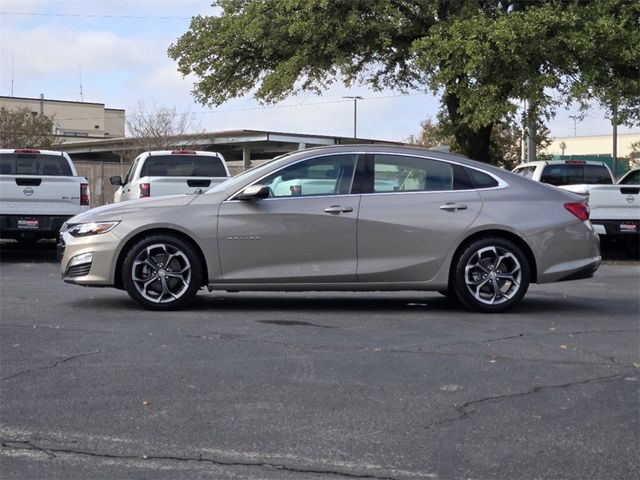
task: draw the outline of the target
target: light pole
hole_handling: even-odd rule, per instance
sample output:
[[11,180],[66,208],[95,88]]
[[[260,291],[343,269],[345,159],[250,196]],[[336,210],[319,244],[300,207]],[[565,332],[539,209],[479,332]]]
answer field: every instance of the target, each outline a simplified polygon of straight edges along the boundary
[[354,140],[358,137],[356,136],[357,122],[357,100],[362,99],[364,98],[361,96],[345,96],[342,98],[349,99],[353,99],[354,103],[354,108],[353,133],[354,131],[353,136]]

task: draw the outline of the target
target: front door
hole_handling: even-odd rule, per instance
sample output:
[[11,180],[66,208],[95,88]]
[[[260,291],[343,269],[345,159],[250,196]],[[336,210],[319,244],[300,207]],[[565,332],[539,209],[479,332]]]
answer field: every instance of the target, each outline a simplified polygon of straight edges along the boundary
[[327,283],[356,281],[356,229],[360,195],[351,193],[358,155],[353,154],[319,156],[289,165],[256,183],[270,187],[270,197],[256,201],[228,200],[222,204],[219,211],[218,242],[223,279],[222,283]]

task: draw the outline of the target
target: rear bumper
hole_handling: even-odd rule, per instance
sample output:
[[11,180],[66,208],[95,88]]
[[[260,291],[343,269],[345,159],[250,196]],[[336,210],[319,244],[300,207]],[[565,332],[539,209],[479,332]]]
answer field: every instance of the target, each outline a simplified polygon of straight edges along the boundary
[[600,245],[599,238],[589,222],[571,223],[553,230],[547,231],[528,238],[530,244],[536,254],[537,268],[536,283],[547,283],[585,278],[591,277],[598,268],[601,262]]
[[595,231],[600,235],[610,237],[627,237],[640,236],[640,220],[602,220],[592,219],[591,222],[593,225]]
[[10,238],[19,240],[23,239],[56,238],[61,227],[73,215],[0,215],[0,238]]
[[602,260],[598,259],[574,271],[570,274],[555,281],[559,282],[566,281],[579,280],[583,279],[592,278],[599,267]]

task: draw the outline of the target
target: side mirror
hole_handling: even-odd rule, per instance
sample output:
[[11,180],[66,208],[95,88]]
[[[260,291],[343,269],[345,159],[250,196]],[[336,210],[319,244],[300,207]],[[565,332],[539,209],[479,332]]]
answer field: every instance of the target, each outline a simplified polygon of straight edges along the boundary
[[240,194],[235,197],[239,200],[256,201],[260,199],[268,198],[270,194],[270,188],[265,185],[256,184],[245,188]]
[[122,178],[119,176],[111,176],[110,179],[110,183],[113,185],[122,186],[123,184]]

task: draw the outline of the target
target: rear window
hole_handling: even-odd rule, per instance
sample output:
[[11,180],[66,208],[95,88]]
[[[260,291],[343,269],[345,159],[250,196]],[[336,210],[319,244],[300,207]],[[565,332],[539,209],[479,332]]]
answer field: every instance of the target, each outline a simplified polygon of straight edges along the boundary
[[60,155],[53,155],[33,153],[4,153],[0,155],[0,174],[17,175],[65,176],[72,176],[73,174],[66,158]]
[[222,160],[218,157],[203,155],[176,154],[174,155],[163,155],[151,156],[146,159],[141,171],[140,176],[152,176],[187,177],[191,176],[200,177],[226,177],[227,173]]
[[541,177],[541,182],[548,183],[556,186],[578,184],[613,184],[611,176],[607,168],[602,165],[580,164],[552,164],[544,167]]

